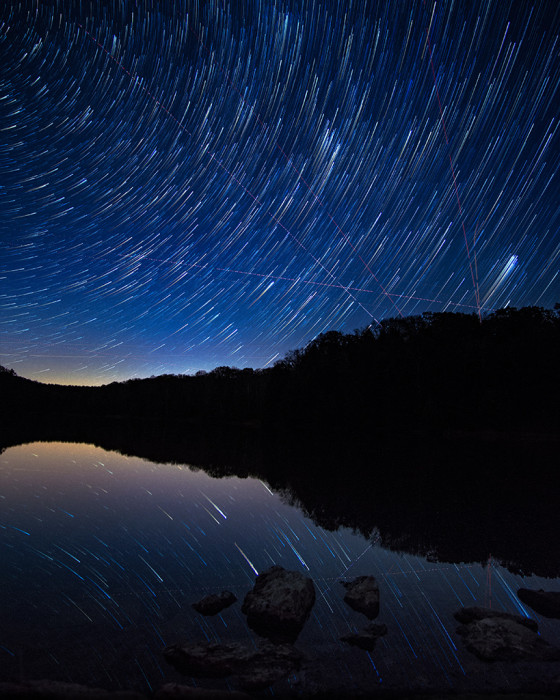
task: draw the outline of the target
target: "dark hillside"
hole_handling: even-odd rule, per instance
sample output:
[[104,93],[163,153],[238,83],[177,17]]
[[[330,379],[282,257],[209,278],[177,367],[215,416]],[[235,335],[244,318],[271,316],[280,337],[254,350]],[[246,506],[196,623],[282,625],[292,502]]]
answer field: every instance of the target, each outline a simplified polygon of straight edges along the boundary
[[380,327],[356,332],[350,336],[332,332],[321,335],[304,349],[292,352],[272,370],[271,394],[276,400],[267,406],[280,422],[288,417],[295,423],[306,422],[311,425],[342,424],[382,429],[467,430],[517,430],[556,431],[560,423],[559,389],[560,311],[548,311],[538,308],[502,309],[481,321],[474,315],[443,313],[426,313],[421,316],[391,319],[382,322]]
[[193,376],[168,375],[109,384],[101,387],[79,387],[48,385],[24,379],[2,368],[0,379],[4,425],[24,422],[28,425],[71,417],[109,417],[154,419],[183,423],[224,423],[261,425],[269,429],[319,435],[327,430],[390,431],[502,431],[557,432],[560,421],[560,370],[560,311],[531,307],[520,309],[501,309],[479,321],[475,314],[435,313],[384,320],[380,325],[346,334],[333,331],[320,335],[303,348],[290,352],[271,369],[258,370],[223,367]]

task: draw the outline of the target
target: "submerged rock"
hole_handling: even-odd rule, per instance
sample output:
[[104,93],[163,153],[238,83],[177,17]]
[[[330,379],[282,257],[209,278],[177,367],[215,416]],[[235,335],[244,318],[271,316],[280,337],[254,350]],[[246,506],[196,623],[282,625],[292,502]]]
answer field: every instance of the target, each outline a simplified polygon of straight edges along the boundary
[[522,602],[529,606],[538,613],[546,617],[560,619],[560,592],[544,591],[543,589],[535,590],[521,588],[517,591],[517,595]]
[[175,645],[167,647],[164,651],[164,659],[180,673],[187,676],[216,678],[231,675],[237,672],[247,664],[253,656],[254,651],[238,643],[223,644],[208,642],[202,642],[184,645]]
[[464,608],[462,608],[454,614],[456,620],[464,624],[469,624],[472,622],[490,618],[508,619],[522,625],[535,632],[538,632],[538,625],[536,621],[526,617],[482,607],[476,606]]
[[294,643],[309,616],[315,601],[315,590],[313,581],[297,571],[288,571],[279,566],[274,566],[257,576],[253,590],[246,595],[242,607],[242,612],[247,615],[248,625],[259,635],[267,638],[276,643]]
[[463,638],[463,642],[468,650],[482,660],[490,662],[499,661],[560,661],[560,649],[553,646],[540,637],[537,632],[538,627],[535,621],[515,615],[481,608],[464,608],[455,614],[455,618],[465,623],[456,630]]
[[354,610],[363,614],[370,620],[375,619],[379,613],[379,588],[375,577],[371,576],[360,576],[349,582],[341,582],[346,590],[344,601]]
[[385,635],[387,632],[387,628],[385,624],[379,624],[371,623],[358,632],[345,635],[339,639],[351,645],[356,646],[367,651],[372,651],[374,648],[378,638]]
[[224,609],[230,606],[238,600],[235,595],[229,591],[223,591],[220,593],[207,596],[192,604],[192,606],[195,610],[203,615],[208,616],[214,615],[220,612]]
[[181,674],[196,677],[216,678],[234,675],[238,677],[238,683],[242,688],[253,689],[264,688],[299,669],[303,657],[301,653],[289,645],[276,645],[268,643],[262,643],[253,648],[236,643],[223,644],[208,642],[201,642],[192,644],[167,647],[164,651],[164,659]]

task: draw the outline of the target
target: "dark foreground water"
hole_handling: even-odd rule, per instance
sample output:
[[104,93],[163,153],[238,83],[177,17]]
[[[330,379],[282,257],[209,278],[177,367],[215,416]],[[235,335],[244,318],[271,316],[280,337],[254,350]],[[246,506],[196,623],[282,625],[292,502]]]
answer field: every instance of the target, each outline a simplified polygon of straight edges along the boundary
[[[308,657],[301,673],[284,682],[281,689],[297,692],[344,689],[345,693],[383,689],[433,691],[538,690],[560,675],[558,663],[483,663],[464,649],[452,614],[462,606],[480,605],[535,618],[543,638],[560,646],[560,620],[546,619],[522,605],[515,593],[521,587],[560,591],[560,578],[522,577],[498,565],[491,557],[485,565],[469,562],[448,564],[384,549],[375,534],[370,540],[345,528],[330,531],[320,528],[258,478],[214,478],[187,465],[158,464],[81,443],[33,443],[7,449],[0,458],[0,681],[48,678],[114,689],[128,687],[148,694],[167,682],[182,682],[210,687],[228,687],[228,682],[185,679],[164,662],[162,651],[168,645],[203,640],[252,642],[255,638],[240,610],[243,597],[252,588],[256,575],[274,564],[301,571],[313,579],[318,595],[312,614],[295,645]],[[340,642],[340,637],[363,626],[367,620],[344,604],[342,581],[363,574],[375,574],[381,590],[381,611],[377,621],[387,624],[388,632],[369,653]],[[240,601],[216,617],[205,618],[194,611],[190,605],[205,595],[230,589]]]

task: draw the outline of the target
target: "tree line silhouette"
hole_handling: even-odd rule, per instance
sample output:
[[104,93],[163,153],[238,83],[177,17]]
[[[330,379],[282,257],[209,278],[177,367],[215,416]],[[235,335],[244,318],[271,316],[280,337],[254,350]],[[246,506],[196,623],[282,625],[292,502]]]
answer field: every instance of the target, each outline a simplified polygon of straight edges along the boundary
[[426,430],[557,431],[559,419],[560,304],[553,310],[534,307],[500,309],[479,320],[475,314],[426,312],[420,315],[383,320],[376,328],[372,326],[346,334],[336,331],[325,332],[300,349],[293,350],[271,368],[253,370],[221,367],[194,375],[165,375],[113,383],[99,387],[49,385],[19,377],[13,370],[0,369],[0,383],[4,423],[52,421],[66,416],[139,418],[188,423],[209,423],[222,422],[259,425],[267,429],[317,436],[327,431],[379,433]]

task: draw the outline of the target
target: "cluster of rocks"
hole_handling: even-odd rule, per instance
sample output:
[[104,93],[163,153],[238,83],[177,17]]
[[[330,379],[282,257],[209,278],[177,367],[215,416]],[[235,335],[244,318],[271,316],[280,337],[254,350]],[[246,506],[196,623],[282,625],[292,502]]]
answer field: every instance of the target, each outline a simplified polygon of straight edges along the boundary
[[[221,643],[201,642],[167,647],[164,651],[165,660],[183,675],[194,677],[218,677],[235,676],[239,687],[249,690],[255,690],[267,687],[276,681],[299,670],[303,656],[293,645],[310,614],[316,598],[313,581],[297,571],[287,571],[279,566],[274,566],[257,576],[254,587],[245,597],[242,608],[250,628],[268,641],[258,643],[251,647],[236,643]],[[192,606],[204,615],[216,614],[236,601],[235,596],[226,590],[222,593],[204,598]]]
[[[164,651],[165,660],[184,676],[209,678],[235,676],[238,687],[248,690],[262,689],[300,669],[303,656],[293,645],[310,615],[316,598],[314,582],[298,571],[288,571],[279,566],[274,566],[257,576],[253,589],[244,598],[241,610],[246,615],[248,626],[257,634],[267,640],[250,647],[236,643],[201,642],[169,646]],[[344,600],[353,609],[363,614],[371,621],[379,615],[379,588],[374,576],[361,576],[349,582],[342,582],[346,590]],[[371,623],[357,633],[345,635],[341,640],[371,652],[377,639],[388,631],[386,626]],[[228,591],[208,596],[193,604],[194,609],[204,615],[215,615],[236,601],[235,595]]]
[[[165,660],[182,674],[189,677],[220,678],[234,676],[241,691],[259,691],[300,670],[304,657],[293,645],[310,615],[316,596],[313,581],[300,573],[275,566],[257,576],[253,589],[245,596],[241,608],[251,629],[264,639],[250,646],[237,643],[202,642],[169,646],[164,651]],[[547,642],[539,635],[537,622],[527,617],[479,607],[460,608],[454,615],[460,625],[457,629],[467,650],[485,662],[560,661],[560,650]],[[387,625],[371,622],[380,614],[379,587],[374,576],[359,576],[353,580],[341,582],[345,589],[344,601],[348,606],[368,619],[368,623],[362,630],[340,637],[345,643],[369,651],[373,650],[378,639],[387,633]],[[104,690],[48,681],[0,684],[0,696],[16,699],[27,697],[55,700],[69,700],[74,697],[95,700],[140,700],[143,696],[133,692]],[[518,598],[543,616],[560,619],[560,593],[519,589]],[[154,694],[155,700],[210,698],[218,699],[223,693],[169,682]],[[229,590],[205,597],[192,605],[201,615],[215,615],[236,602],[236,597]],[[243,692],[223,691],[228,698],[248,698]]]
[[[221,644],[206,642],[172,646],[165,649],[164,656],[173,667],[184,675],[194,677],[216,677],[237,676],[237,686],[247,690],[261,689],[299,670],[304,656],[293,646],[312,610],[316,598],[313,580],[296,571],[287,571],[279,566],[274,566],[257,576],[254,587],[244,598],[241,610],[246,615],[249,628],[268,641],[249,647],[237,643]],[[523,616],[477,607],[460,609],[454,616],[461,625],[456,631],[462,638],[466,649],[483,661],[560,661],[560,651],[540,637],[537,622]],[[352,580],[341,582],[345,590],[344,601],[351,608],[366,617],[369,623],[359,630],[342,636],[341,641],[367,651],[373,651],[378,639],[387,633],[387,625],[371,622],[378,617],[380,609],[380,594],[378,584],[374,576],[360,576]],[[560,593],[520,589],[518,595],[521,601],[548,617],[560,617]],[[218,594],[207,596],[192,606],[203,615],[214,615],[236,602],[236,598],[229,590]]]

